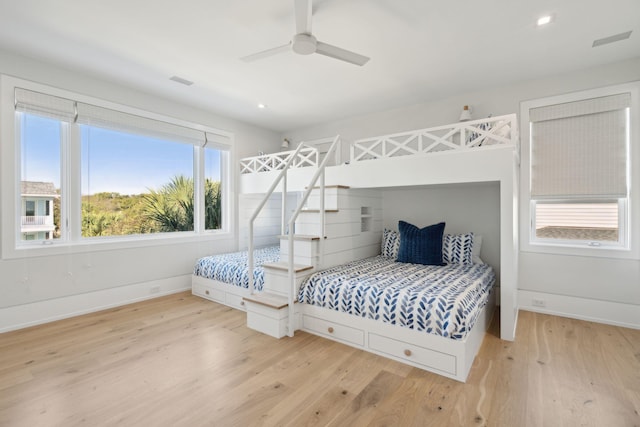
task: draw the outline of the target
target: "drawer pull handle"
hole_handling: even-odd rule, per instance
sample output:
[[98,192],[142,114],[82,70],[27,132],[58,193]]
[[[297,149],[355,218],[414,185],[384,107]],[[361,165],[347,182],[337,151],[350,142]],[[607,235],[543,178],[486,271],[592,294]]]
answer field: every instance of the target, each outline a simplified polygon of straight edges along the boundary
[[328,327],[328,331],[329,333],[333,333],[334,332],[334,328],[332,327]]
[[411,350],[407,349],[405,349],[404,352],[404,354],[408,357],[412,355],[412,354]]
[[242,306],[246,305],[245,304],[245,301],[241,301],[240,304]]
[[205,290],[205,294],[208,295],[210,295],[210,291],[209,290]]

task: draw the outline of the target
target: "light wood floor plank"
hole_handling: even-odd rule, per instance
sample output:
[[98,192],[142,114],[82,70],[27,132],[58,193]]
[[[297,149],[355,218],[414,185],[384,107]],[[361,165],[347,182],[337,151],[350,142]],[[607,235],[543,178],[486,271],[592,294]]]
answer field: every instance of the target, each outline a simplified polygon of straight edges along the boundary
[[640,331],[521,311],[515,342],[499,340],[499,319],[494,319],[465,384],[302,332],[279,340],[246,328],[245,313],[182,293],[0,335],[0,426],[266,426],[611,426],[640,426]]

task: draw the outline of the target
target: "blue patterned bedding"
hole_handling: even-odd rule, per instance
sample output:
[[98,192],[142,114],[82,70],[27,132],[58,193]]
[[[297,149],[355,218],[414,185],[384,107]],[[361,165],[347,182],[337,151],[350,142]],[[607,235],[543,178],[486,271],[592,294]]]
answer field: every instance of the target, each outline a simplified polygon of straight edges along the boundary
[[[248,289],[248,250],[239,252],[222,254],[204,257],[198,260],[194,268],[193,274],[202,277],[216,280],[240,287]],[[261,266],[266,263],[279,261],[279,246],[272,246],[254,250],[254,288],[262,291],[264,283],[264,268]]]
[[495,282],[495,275],[492,268],[485,264],[452,264],[444,266],[434,266],[396,262],[381,255],[335,267],[313,274],[302,285],[297,299],[301,302],[383,322],[454,339],[464,339],[487,302],[492,287]]

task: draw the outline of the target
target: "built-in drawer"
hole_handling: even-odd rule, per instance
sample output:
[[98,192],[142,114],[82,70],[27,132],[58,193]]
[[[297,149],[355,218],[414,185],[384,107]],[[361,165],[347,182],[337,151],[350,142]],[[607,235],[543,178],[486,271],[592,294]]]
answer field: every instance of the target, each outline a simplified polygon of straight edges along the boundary
[[312,332],[334,339],[347,342],[360,346],[364,346],[364,331],[337,323],[317,318],[312,316],[304,315],[303,318],[303,328]]
[[244,301],[242,296],[230,293],[231,292],[226,292],[225,299],[226,306],[227,305],[240,310],[245,311],[246,311],[246,306],[245,301]]
[[383,336],[373,333],[369,333],[369,346],[372,350],[432,369],[436,369],[456,376],[456,357],[452,355],[436,351]]
[[194,284],[192,288],[192,292],[197,295],[207,299],[222,303],[225,303],[225,295],[224,291],[213,288],[205,285],[199,284]]

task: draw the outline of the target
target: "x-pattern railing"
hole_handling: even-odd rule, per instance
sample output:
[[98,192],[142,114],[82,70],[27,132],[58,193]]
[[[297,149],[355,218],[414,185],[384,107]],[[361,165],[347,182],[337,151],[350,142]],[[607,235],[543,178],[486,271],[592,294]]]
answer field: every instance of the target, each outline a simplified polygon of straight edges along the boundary
[[430,128],[363,139],[353,142],[351,146],[351,162],[374,159],[426,154],[436,152],[455,150],[477,149],[481,147],[498,145],[515,144],[517,139],[516,114],[502,116]]
[[294,168],[312,166],[318,166],[319,155],[317,149],[312,147],[304,147],[296,154],[295,150],[288,151],[270,154],[267,154],[244,158],[240,160],[240,167],[241,174],[246,174],[260,172],[280,170],[284,169],[291,156],[295,156],[290,165],[290,167]]

